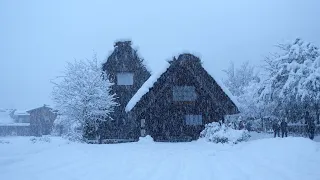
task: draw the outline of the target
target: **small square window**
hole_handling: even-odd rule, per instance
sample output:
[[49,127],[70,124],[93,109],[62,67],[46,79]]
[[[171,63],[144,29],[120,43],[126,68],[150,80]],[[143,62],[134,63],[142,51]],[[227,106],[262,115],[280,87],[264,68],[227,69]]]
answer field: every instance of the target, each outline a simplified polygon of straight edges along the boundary
[[118,73],[117,76],[117,85],[133,85],[133,73]]
[[189,125],[194,126],[201,125],[203,124],[202,115],[185,115],[185,119],[186,125]]
[[174,86],[173,89],[173,100],[176,101],[195,101],[197,97],[195,90],[195,87],[193,86]]

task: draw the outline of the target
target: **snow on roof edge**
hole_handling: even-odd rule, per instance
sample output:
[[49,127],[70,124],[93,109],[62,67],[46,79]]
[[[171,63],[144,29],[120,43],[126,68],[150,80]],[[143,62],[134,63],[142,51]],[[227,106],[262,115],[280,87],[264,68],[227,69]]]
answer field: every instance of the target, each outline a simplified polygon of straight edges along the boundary
[[15,112],[14,110],[14,115],[31,115],[26,111],[28,110],[16,110]]
[[[167,62],[166,61],[166,65],[160,70],[154,74],[150,76],[150,77],[139,89],[126,105],[125,110],[126,112],[130,112],[134,107],[147,92],[149,92],[149,89],[153,87],[154,84],[163,73],[169,68],[170,64]],[[202,65],[202,66],[208,73],[216,82],[220,87],[222,90],[237,107],[239,109],[240,105],[236,98],[232,94],[229,90],[220,79],[218,79],[216,75],[213,73],[209,71]]]
[[14,123],[14,119],[10,117],[11,110],[4,110],[0,111],[0,124],[10,124]]
[[239,105],[240,105],[238,101],[234,95],[233,97],[233,95],[229,90],[219,78],[217,78],[217,76],[213,73],[209,71],[203,66],[203,68],[207,71],[210,76],[212,76],[212,77],[221,88],[222,90],[229,98],[237,107],[239,110]]
[[30,123],[0,123],[0,126],[30,126]]
[[149,92],[150,88],[152,88],[154,84],[160,77],[164,72],[166,72],[170,65],[167,61],[165,65],[161,70],[160,70],[154,74],[150,76],[148,80],[144,83],[130,100],[127,104],[125,108],[126,113],[127,112],[131,111],[134,107],[140,100],[145,94]]
[[[138,58],[142,60],[142,65],[146,68],[149,73],[152,73],[152,70],[148,61],[142,56],[140,51],[140,47],[136,45],[134,45],[133,41],[129,38],[120,38],[114,41],[114,45],[116,42],[131,41],[131,47],[133,51],[137,53]],[[102,65],[106,63],[107,63],[108,59],[112,54],[115,50],[115,47],[113,46],[114,47],[111,51],[110,49],[106,57],[106,58],[98,62]]]

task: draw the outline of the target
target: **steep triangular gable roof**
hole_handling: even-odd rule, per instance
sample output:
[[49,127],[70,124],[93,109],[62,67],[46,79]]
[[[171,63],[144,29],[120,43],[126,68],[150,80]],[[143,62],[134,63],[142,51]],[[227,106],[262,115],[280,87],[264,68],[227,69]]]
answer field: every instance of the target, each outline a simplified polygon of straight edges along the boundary
[[134,71],[138,69],[141,69],[148,72],[147,73],[149,74],[148,78],[150,75],[150,71],[148,66],[144,60],[140,55],[138,52],[138,50],[132,47],[132,43],[129,39],[125,41],[119,41],[115,42],[114,47],[114,49],[110,54],[102,65],[102,69],[108,73],[114,73],[114,71],[120,71],[130,72]]
[[[165,67],[158,72],[151,76],[142,86],[132,98],[128,103],[126,107],[126,112],[130,112],[135,106],[153,87],[156,82],[166,73],[168,73],[169,69],[171,69],[172,65],[168,63]],[[203,68],[201,64],[199,64],[202,71],[202,74],[207,77],[204,79],[210,79],[208,80],[212,82],[205,82],[213,85],[215,82],[226,95],[229,100],[237,107],[238,103],[237,101],[226,87],[219,81],[218,81],[213,77]],[[179,56],[178,60],[182,58],[179,57],[183,56],[190,56],[194,57],[198,59],[198,58],[190,54],[184,54]],[[207,81],[207,80],[196,78],[197,81]],[[189,69],[190,73],[191,72],[196,69],[192,68],[194,69]],[[212,92],[211,94],[209,90],[207,90],[210,95],[212,96]],[[197,77],[196,74],[195,77]]]
[[[191,54],[182,54],[184,55],[180,55],[179,58],[180,60],[180,56],[188,56],[189,60],[191,55],[191,58],[199,59],[198,60],[200,63],[192,63],[192,65],[190,66],[186,66],[188,71],[189,71],[202,86],[207,93],[214,99],[216,99],[217,98],[210,88],[211,87],[215,87],[213,86],[217,85],[219,91],[225,95],[225,98],[226,102],[231,102],[237,109],[237,111],[239,111],[237,107],[239,106],[239,104],[237,100],[228,89],[229,88],[226,88],[222,82],[217,79],[219,78],[213,78],[216,77],[211,74],[203,67],[201,62],[200,61],[200,59]],[[229,113],[231,112],[227,112],[225,113]]]
[[32,109],[27,111],[29,113],[31,113],[37,110],[42,109],[47,109],[51,111],[53,110],[50,106],[46,105],[43,105],[43,106]]
[[160,78],[162,74],[166,72],[170,65],[169,63],[166,63],[164,67],[159,70],[158,72],[150,76],[148,80],[144,83],[136,93],[131,99],[126,106],[125,111],[128,112],[132,110],[133,108],[140,100],[145,94],[149,92],[149,91],[153,86],[156,81]]
[[220,81],[218,77],[217,79],[216,76],[208,71],[207,71],[205,67],[201,66],[199,67],[203,69],[202,73],[203,72],[208,78],[208,80],[209,78],[212,84],[216,83],[219,87],[221,90],[222,91],[226,94],[230,101],[237,107],[239,107],[239,102],[237,100],[232,94],[229,90],[223,83],[223,82]]

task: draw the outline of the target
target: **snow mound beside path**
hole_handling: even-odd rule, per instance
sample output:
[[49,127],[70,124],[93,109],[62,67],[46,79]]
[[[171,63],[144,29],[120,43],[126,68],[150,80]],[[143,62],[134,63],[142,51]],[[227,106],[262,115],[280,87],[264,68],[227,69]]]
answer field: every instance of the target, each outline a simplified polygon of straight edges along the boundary
[[237,130],[233,129],[230,127],[225,126],[225,124],[221,124],[217,122],[213,122],[213,123],[206,124],[205,129],[201,132],[200,137],[205,139],[210,142],[219,143],[227,143],[236,144],[243,141],[247,141],[250,137],[250,135],[248,131],[246,130]]
[[139,139],[139,143],[153,143],[154,142],[153,138],[149,135],[145,136],[147,137],[140,137]]

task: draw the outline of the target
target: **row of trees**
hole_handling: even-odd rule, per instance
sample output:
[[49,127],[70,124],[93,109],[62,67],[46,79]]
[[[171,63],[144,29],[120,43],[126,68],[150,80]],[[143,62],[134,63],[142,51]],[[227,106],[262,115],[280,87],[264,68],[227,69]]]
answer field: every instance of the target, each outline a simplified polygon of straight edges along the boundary
[[273,54],[263,60],[263,66],[259,69],[261,73],[255,73],[257,69],[247,62],[236,69],[232,63],[225,72],[227,77],[224,83],[237,98],[240,105],[240,110],[243,116],[250,117],[256,119],[262,118],[268,116],[273,116],[279,118],[286,118],[293,123],[301,122],[306,111],[310,111],[319,124],[320,104],[320,53],[319,48],[300,39],[296,39],[294,42],[286,44],[280,44],[277,46],[281,52]]

